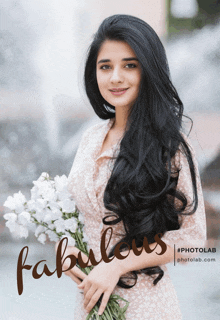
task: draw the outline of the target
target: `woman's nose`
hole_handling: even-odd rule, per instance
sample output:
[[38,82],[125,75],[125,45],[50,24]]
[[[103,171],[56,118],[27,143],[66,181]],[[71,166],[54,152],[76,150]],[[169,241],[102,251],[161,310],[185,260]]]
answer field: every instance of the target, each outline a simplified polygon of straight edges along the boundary
[[118,68],[117,67],[113,69],[111,76],[111,82],[114,83],[123,82],[123,76],[122,71]]

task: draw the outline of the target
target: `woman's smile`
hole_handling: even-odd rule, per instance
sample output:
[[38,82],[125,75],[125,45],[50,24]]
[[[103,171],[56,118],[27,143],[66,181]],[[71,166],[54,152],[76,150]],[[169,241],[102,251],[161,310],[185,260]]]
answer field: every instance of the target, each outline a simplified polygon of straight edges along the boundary
[[100,93],[105,100],[111,105],[117,108],[125,108],[129,109],[132,107],[138,96],[141,79],[141,67],[136,55],[132,48],[125,42],[121,41],[110,40],[106,40],[101,47],[97,58],[96,71],[97,81]]
[[112,89],[109,89],[113,95],[121,95],[125,93],[129,88],[116,88]]

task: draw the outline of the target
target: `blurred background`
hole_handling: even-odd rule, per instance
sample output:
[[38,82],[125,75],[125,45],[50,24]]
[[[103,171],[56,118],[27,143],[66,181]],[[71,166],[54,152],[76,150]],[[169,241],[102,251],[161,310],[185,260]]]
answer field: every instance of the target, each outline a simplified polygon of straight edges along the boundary
[[[49,277],[44,276],[38,280],[33,279],[30,271],[24,270],[24,292],[20,297],[17,292],[16,276],[17,260],[20,250],[26,245],[30,246],[27,263],[34,264],[43,258],[51,269],[55,269],[54,244],[48,243],[44,246],[38,243],[33,234],[24,240],[14,240],[5,225],[3,204],[7,197],[20,190],[28,197],[32,183],[44,170],[52,176],[69,173],[81,135],[86,128],[99,121],[88,101],[83,88],[83,72],[87,49],[98,26],[105,17],[118,13],[130,14],[139,17],[149,23],[159,35],[166,49],[173,82],[185,106],[185,114],[193,119],[193,127],[190,135],[191,141],[196,151],[204,194],[207,218],[208,246],[217,248],[216,261],[207,263],[190,263],[186,266],[169,266],[171,276],[177,291],[184,319],[220,319],[220,267],[219,256],[220,222],[220,23],[220,1],[216,0],[123,0],[119,1],[71,0],[39,0],[35,1],[21,0],[0,0],[0,311],[0,320],[18,320],[41,319],[45,320],[65,318],[73,320],[75,285],[67,276],[57,279],[56,275]],[[184,117],[184,127],[187,134],[190,129],[190,121]]]

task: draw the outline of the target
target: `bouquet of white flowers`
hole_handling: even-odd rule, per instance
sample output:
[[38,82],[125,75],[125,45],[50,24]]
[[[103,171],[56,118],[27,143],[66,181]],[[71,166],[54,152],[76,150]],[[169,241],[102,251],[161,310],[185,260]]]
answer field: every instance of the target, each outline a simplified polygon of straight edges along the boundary
[[[88,238],[83,229],[83,214],[78,211],[67,188],[67,177],[64,175],[60,177],[56,176],[53,181],[50,177],[48,173],[42,173],[38,180],[33,182],[34,186],[31,190],[31,200],[27,201],[25,197],[20,191],[12,196],[8,197],[4,204],[5,207],[9,208],[12,212],[4,214],[4,218],[7,220],[6,225],[14,236],[18,238],[27,238],[30,230],[34,231],[37,238],[44,245],[48,236],[51,241],[57,241],[67,237],[69,245],[77,247],[81,251],[89,257],[89,253],[87,244]],[[129,304],[126,300],[117,295],[112,294],[109,299],[108,303],[102,315],[97,315],[101,300],[99,300],[95,307],[89,313],[86,320],[93,320],[97,319],[102,320],[125,320],[125,313]],[[88,275],[93,266],[82,269],[77,263],[78,267]],[[118,300],[122,300],[126,303],[124,307],[120,307]]]

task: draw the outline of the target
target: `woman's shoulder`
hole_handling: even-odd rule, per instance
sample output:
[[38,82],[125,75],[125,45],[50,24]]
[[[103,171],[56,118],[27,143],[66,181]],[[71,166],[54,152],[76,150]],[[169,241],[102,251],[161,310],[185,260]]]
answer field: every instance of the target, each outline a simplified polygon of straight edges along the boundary
[[96,142],[100,137],[107,129],[107,128],[110,124],[110,120],[104,120],[106,121],[100,120],[92,120],[88,121],[82,130],[84,132],[82,132],[79,144],[79,148],[82,149],[84,149],[84,147],[88,147],[88,145],[90,145]]

